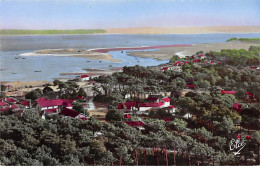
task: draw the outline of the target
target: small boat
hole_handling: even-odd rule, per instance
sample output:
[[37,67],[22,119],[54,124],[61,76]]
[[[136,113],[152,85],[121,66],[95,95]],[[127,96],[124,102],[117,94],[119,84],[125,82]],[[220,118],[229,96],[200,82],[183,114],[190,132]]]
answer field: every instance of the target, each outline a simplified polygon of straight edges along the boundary
[[41,72],[41,70],[37,70],[34,72]]
[[100,64],[102,61],[99,61]]
[[17,73],[13,72],[15,73],[11,73],[14,74],[19,74]]
[[19,59],[19,57],[15,57],[15,59]]
[[23,58],[21,59],[25,59],[27,58]]
[[90,61],[85,61],[88,62],[92,62]]

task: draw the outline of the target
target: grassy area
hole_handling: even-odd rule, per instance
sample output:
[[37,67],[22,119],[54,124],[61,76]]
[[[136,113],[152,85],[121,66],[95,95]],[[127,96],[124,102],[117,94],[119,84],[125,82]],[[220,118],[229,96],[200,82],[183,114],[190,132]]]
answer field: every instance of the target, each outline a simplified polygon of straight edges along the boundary
[[107,31],[100,29],[79,29],[75,30],[0,30],[0,35],[48,35],[65,34],[89,34],[100,33],[104,33]]
[[228,39],[227,42],[234,41],[234,40],[248,42],[260,42],[260,38],[230,38],[232,39]]

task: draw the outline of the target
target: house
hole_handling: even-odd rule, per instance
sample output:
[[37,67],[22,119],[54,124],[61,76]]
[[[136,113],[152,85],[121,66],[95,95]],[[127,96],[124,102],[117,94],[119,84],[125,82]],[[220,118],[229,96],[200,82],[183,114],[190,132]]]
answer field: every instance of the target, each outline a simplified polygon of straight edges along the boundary
[[195,59],[191,62],[201,62],[201,59]]
[[241,104],[237,103],[234,103],[233,108],[234,109],[238,112],[240,113],[241,111]]
[[177,61],[172,65],[177,66],[180,64],[180,61]]
[[254,69],[259,70],[260,68],[259,66],[251,66],[251,69]]
[[125,114],[124,117],[126,119],[130,119],[131,117],[131,115],[129,114]]
[[165,107],[169,107],[170,105],[170,103],[171,99],[167,97],[168,98],[163,98],[161,99],[164,104],[163,106]]
[[168,111],[170,113],[175,113],[176,109],[174,106],[170,105],[171,106],[166,107],[166,111]]
[[236,93],[236,91],[229,91],[221,90],[221,94],[230,94],[235,95]]
[[78,77],[80,80],[81,81],[86,81],[90,79],[90,75],[89,77],[87,74],[83,74],[85,75],[82,75]]
[[140,130],[144,130],[145,128],[144,127],[146,124],[144,122],[140,121],[126,121],[125,123],[132,127],[136,127]]
[[252,93],[248,92],[246,92],[246,98],[249,99],[253,99],[254,97],[254,95]]
[[168,67],[164,67],[160,70],[162,71],[165,72],[163,71],[170,69]]
[[204,59],[205,57],[205,55],[201,54],[199,56],[200,59]]
[[9,105],[5,102],[1,101],[0,101],[0,107],[5,106]]
[[72,103],[74,100],[64,99],[60,99],[48,100],[43,97],[38,99],[35,101],[39,104],[36,105],[36,109],[39,113],[44,110],[51,109],[59,109],[63,107],[67,108],[72,109],[73,106]]
[[5,100],[10,103],[16,103],[17,100],[13,98],[6,98]]
[[10,85],[5,85],[5,89],[6,91],[10,91],[12,88],[12,86]]
[[31,106],[29,101],[24,100],[17,103],[25,107],[26,108],[30,108]]
[[196,89],[196,85],[184,85],[187,87],[195,90]]
[[146,111],[150,109],[163,108],[164,107],[164,103],[161,101],[157,103],[139,103],[138,106],[140,111]]

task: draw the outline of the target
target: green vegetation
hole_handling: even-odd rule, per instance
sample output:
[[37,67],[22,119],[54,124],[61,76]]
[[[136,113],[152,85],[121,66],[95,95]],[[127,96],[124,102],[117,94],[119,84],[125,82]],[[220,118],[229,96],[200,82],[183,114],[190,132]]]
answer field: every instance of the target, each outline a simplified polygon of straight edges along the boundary
[[48,35],[65,34],[88,34],[101,33],[105,33],[105,30],[99,29],[79,29],[75,30],[0,30],[0,35]]
[[244,42],[242,41],[247,42],[260,42],[260,38],[230,38],[232,39],[228,39],[227,42],[233,41],[237,40],[235,41],[240,41]]

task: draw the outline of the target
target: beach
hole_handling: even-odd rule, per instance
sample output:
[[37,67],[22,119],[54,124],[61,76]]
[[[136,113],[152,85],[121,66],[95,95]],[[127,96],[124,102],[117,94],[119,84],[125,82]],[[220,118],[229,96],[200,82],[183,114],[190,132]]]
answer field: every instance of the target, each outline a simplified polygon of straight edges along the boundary
[[[113,59],[113,56],[107,53],[113,51],[129,51],[128,55],[143,58],[151,58],[159,60],[166,60],[170,59],[174,55],[178,55],[181,57],[188,55],[192,55],[199,51],[209,52],[210,51],[219,51],[222,49],[243,49],[248,50],[250,46],[260,46],[260,43],[250,43],[246,42],[232,41],[233,42],[218,43],[214,43],[194,44],[190,45],[186,44],[174,45],[165,45],[151,46],[129,47],[111,48],[91,49],[87,50],[79,49],[48,49],[35,51],[33,55],[39,55],[37,56],[44,55],[62,56],[77,57],[82,57],[91,59],[107,61],[114,62],[120,62],[120,59]],[[145,49],[159,49],[151,51]],[[21,54],[23,56],[27,54]]]
[[174,55],[178,55],[181,57],[188,55],[192,55],[199,51],[209,52],[210,51],[219,51],[222,49],[243,49],[248,50],[250,46],[260,46],[260,44],[254,43],[247,43],[235,41],[236,42],[216,43],[198,44],[194,44],[190,46],[177,47],[161,48],[159,49],[161,50],[153,51],[134,51],[129,53],[130,56],[142,57],[143,58],[151,58],[159,60],[164,60],[169,59]]

